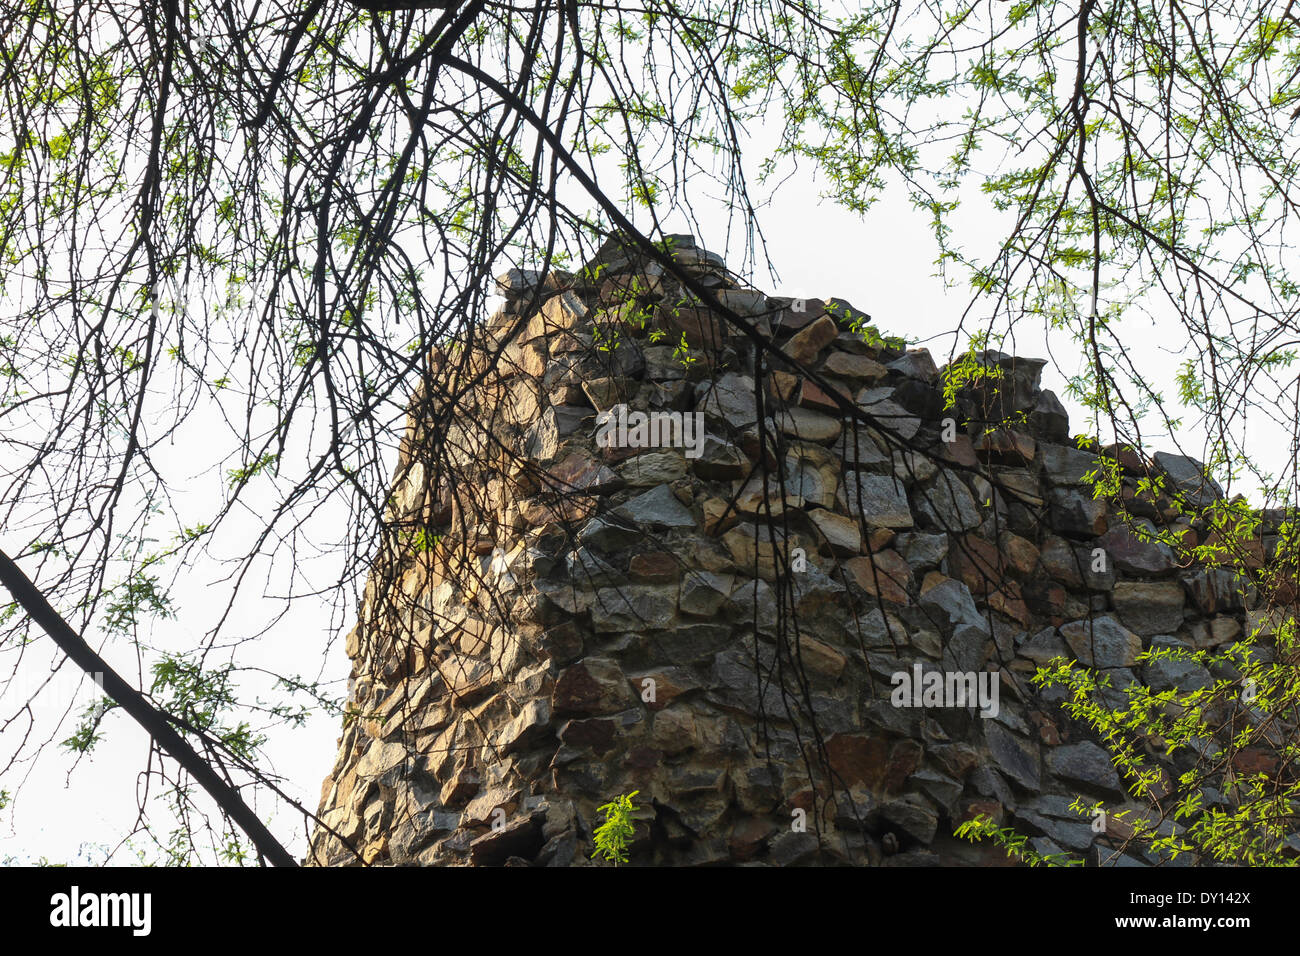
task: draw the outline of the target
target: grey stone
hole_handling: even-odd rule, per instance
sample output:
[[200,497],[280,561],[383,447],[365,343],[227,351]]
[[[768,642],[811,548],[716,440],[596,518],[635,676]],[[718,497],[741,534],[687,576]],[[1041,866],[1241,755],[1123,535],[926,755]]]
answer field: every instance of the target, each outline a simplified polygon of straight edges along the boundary
[[687,378],[687,370],[674,355],[674,348],[670,346],[648,346],[643,351],[646,378],[653,382],[661,382],[681,380]]
[[1181,627],[1183,620],[1184,592],[1179,583],[1174,581],[1148,582],[1134,582],[1126,581],[1115,584],[1112,596],[1116,612],[1121,622],[1132,631],[1142,636],[1170,633]]
[[844,622],[844,630],[848,643],[852,646],[856,646],[859,640],[867,647],[880,648],[906,647],[909,642],[909,630],[893,615],[886,616],[879,608],[873,608],[869,613],[859,615]]
[[[982,765],[976,767],[971,771],[968,782],[975,792],[983,796],[995,798],[1004,807],[1013,808],[1018,804],[1011,790],[1001,773],[991,767]],[[1004,728],[999,728],[1003,733],[1007,733]]]
[[768,860],[778,866],[790,866],[808,861],[817,856],[819,849],[817,835],[812,832],[796,832],[786,829],[771,840],[768,850]]
[[525,703],[516,717],[502,729],[498,737],[497,744],[504,756],[518,750],[524,749],[538,739],[544,736],[549,727],[550,717],[550,702],[543,698],[536,698]]
[[615,515],[637,524],[658,528],[693,528],[696,522],[690,511],[673,494],[667,485],[661,485],[626,502],[614,510]]
[[565,560],[570,579],[582,586],[600,586],[617,583],[625,577],[623,574],[597,554],[587,548],[582,547],[569,554]]
[[1049,627],[1041,630],[1027,640],[1018,648],[1017,653],[1040,667],[1047,665],[1050,660],[1059,657],[1070,659],[1071,653],[1055,628]]
[[971,627],[982,632],[987,636],[989,632],[988,624],[979,612],[969,589],[964,583],[953,579],[948,579],[932,587],[921,596],[920,605],[936,623],[947,630],[952,630],[960,626]]
[[679,606],[683,613],[701,617],[712,617],[726,602],[734,586],[734,576],[718,574],[705,571],[688,571],[682,582]]
[[1019,739],[999,723],[991,720],[981,721],[990,752],[999,769],[1014,781],[1030,791],[1040,790],[1041,774],[1038,747],[1034,741]]
[[916,784],[950,815],[963,790],[963,784],[935,770],[926,768],[915,772],[908,781]]
[[895,458],[893,469],[895,476],[909,483],[922,482],[928,481],[935,476],[938,471],[938,466],[935,460],[928,455],[909,451],[904,451]]
[[955,628],[943,651],[942,662],[945,669],[952,671],[970,672],[983,670],[983,665],[992,652],[994,644],[988,632],[987,624],[981,621],[981,626],[962,624]]
[[938,814],[920,794],[908,794],[903,797],[882,805],[879,811],[882,818],[923,845],[931,844],[937,830],[938,822]]
[[1119,776],[1107,752],[1095,743],[1085,741],[1049,749],[1046,758],[1048,771],[1064,782],[1087,788],[1107,797],[1123,801],[1128,796],[1121,784]]
[[721,289],[714,293],[723,305],[740,315],[748,317],[754,317],[765,316],[768,310],[767,297],[764,293],[750,289]]
[[1097,545],[1103,548],[1117,569],[1133,574],[1159,574],[1172,570],[1174,566],[1173,554],[1169,546],[1160,541],[1143,539],[1156,535],[1156,527],[1147,519],[1135,519],[1131,528],[1120,522],[1115,522],[1098,540]]
[[622,549],[640,540],[644,535],[634,527],[630,527],[628,522],[611,515],[592,518],[579,532],[578,541],[584,546],[608,554]]
[[792,593],[796,612],[809,618],[810,625],[816,623],[812,619],[817,612],[836,605],[845,590],[845,586],[839,582],[832,579],[819,568],[810,564],[805,571],[793,573],[791,580]]
[[1037,438],[1055,442],[1067,442],[1069,437],[1069,419],[1067,411],[1054,393],[1049,390],[1044,390],[1039,393],[1038,399],[1029,415],[1029,427]]
[[550,407],[543,412],[537,421],[529,428],[524,437],[524,453],[528,458],[543,463],[552,461],[558,454],[560,446],[560,436],[554,407]]
[[[738,709],[748,714],[763,713],[773,717],[784,714],[783,695],[780,682],[771,668],[771,652],[766,645],[760,645],[759,671],[755,671],[754,650],[748,647],[733,647],[715,655],[708,697],[723,706]],[[792,705],[797,699],[797,689],[791,693]]]
[[865,388],[856,396],[856,402],[860,405],[872,405],[890,399],[894,393],[894,388],[891,386],[877,386],[873,387]]
[[929,350],[923,348],[909,350],[900,358],[887,364],[886,367],[907,377],[929,382],[933,381],[938,375],[938,370]]
[[686,475],[687,461],[679,451],[663,450],[642,453],[630,459],[619,468],[619,474],[631,487],[648,487],[668,483]]
[[883,452],[879,443],[871,437],[871,430],[847,428],[830,447],[832,452],[843,461],[846,468],[858,470],[882,471],[890,468],[890,458]]
[[597,591],[591,609],[593,629],[598,633],[605,633],[649,629],[661,629],[670,625],[674,617],[677,604],[677,585],[626,585],[621,587],[602,588]]
[[497,276],[496,281],[497,294],[510,298],[518,298],[533,292],[543,281],[546,274],[538,270],[513,268]]
[[894,547],[915,571],[924,571],[936,568],[947,554],[949,549],[949,540],[946,534],[918,533],[900,533],[895,540]]
[[540,827],[527,815],[506,822],[504,826],[492,829],[473,839],[469,846],[471,860],[475,865],[486,866],[499,865],[514,857],[530,860],[542,849],[543,841]]
[[1249,579],[1222,568],[1209,568],[1183,574],[1180,578],[1183,588],[1201,612],[1208,615],[1221,611],[1240,611],[1254,590]]
[[731,443],[710,434],[706,434],[700,457],[692,462],[693,471],[701,477],[713,480],[721,480],[739,478],[746,475],[750,467],[749,461],[740,449]]
[[974,498],[964,482],[950,472],[942,472],[930,485],[919,488],[913,493],[917,513],[926,517],[931,525],[946,532],[957,533],[973,529],[981,523],[982,517]]
[[1038,836],[1029,840],[1029,848],[1035,853],[1042,857],[1058,857],[1067,855],[1061,846],[1049,838],[1044,836]]
[[862,405],[859,397],[859,403],[864,411],[871,416],[879,427],[888,432],[892,432],[904,440],[911,440],[920,429],[921,420],[893,400],[878,401],[870,404]]
[[776,595],[766,581],[755,579],[741,583],[732,593],[725,608],[729,618],[741,622],[757,620],[761,623],[775,621],[777,613]]
[[1106,509],[1104,501],[1095,499],[1088,493],[1069,488],[1052,488],[1049,497],[1049,513],[1051,526],[1059,533],[1079,538],[1092,538],[1104,533],[1107,526]]
[[853,516],[861,515],[871,524],[881,527],[896,528],[908,528],[914,524],[904,486],[893,477],[864,473],[848,473],[839,492],[839,499]]
[[714,657],[718,652],[734,645],[735,641],[730,625],[701,622],[681,623],[671,629],[651,636],[646,641],[662,659],[683,664]]
[[787,410],[775,413],[773,417],[778,429],[784,434],[807,441],[820,443],[832,441],[840,435],[842,428],[841,422],[831,416],[800,407],[794,407]]
[[408,755],[408,748],[402,743],[381,743],[377,741],[370,745],[356,766],[358,777],[378,777],[401,765]]
[[1165,452],[1157,452],[1153,457],[1156,468],[1172,482],[1173,490],[1182,494],[1190,504],[1196,507],[1203,507],[1224,496],[1222,488],[1213,478],[1209,477],[1203,464],[1187,456]]
[[1062,625],[1060,630],[1076,659],[1086,666],[1103,668],[1126,667],[1133,665],[1142,648],[1139,637],[1110,616],[1102,616],[1090,620],[1084,619]]
[[[1150,662],[1142,668],[1143,678],[1152,691],[1159,692],[1174,690],[1181,694],[1187,694],[1213,685],[1214,681],[1208,670],[1202,665],[1193,660],[1162,658]],[[1185,649],[1186,645],[1171,638],[1162,641],[1161,638],[1153,638],[1152,651],[1162,646]]]
[[1075,814],[1076,823],[1047,817],[1033,810],[1022,807],[1016,811],[1016,822],[1023,825],[1028,833],[1039,834],[1047,837],[1056,844],[1075,851],[1086,850],[1091,844],[1094,836],[1090,823]]
[[697,408],[711,418],[723,420],[737,430],[757,422],[755,388],[753,378],[735,373],[726,373],[715,382],[701,382],[696,388]]

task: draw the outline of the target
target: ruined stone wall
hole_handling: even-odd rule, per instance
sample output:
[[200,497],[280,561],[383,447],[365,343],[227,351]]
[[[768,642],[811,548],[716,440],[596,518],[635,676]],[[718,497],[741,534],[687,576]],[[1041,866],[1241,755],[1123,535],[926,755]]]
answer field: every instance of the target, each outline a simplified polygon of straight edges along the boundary
[[[1062,691],[1037,689],[1028,678],[1056,655],[1103,669],[1116,686],[1192,689],[1220,676],[1185,660],[1136,665],[1145,648],[1218,648],[1258,625],[1258,596],[1223,570],[1181,565],[1170,547],[1143,539],[1158,526],[1178,529],[1189,544],[1209,538],[1165,498],[1137,492],[1140,477],[1159,474],[1198,501],[1222,494],[1187,457],[1105,448],[1125,477],[1117,494],[1097,497],[1084,477],[1098,469],[1098,453],[1076,448],[1062,404],[1039,384],[1043,362],[984,351],[949,407],[931,354],[882,341],[848,302],[773,298],[735,282],[717,257],[678,237],[674,255],[728,306],[866,413],[873,425],[851,421],[827,389],[779,362],[757,365],[754,347],[661,270],[611,247],[578,275],[511,273],[499,280],[507,305],[465,340],[434,351],[440,394],[415,396],[389,515],[393,536],[380,550],[357,627],[347,638],[353,685],[336,763],[325,780],[311,856],[318,864],[588,864],[598,807],[619,793],[639,792],[632,864],[1005,863],[1002,851],[953,839],[959,822],[980,813],[1035,837],[1035,848],[1112,862],[1121,834],[1099,833],[1068,804],[1077,796],[1137,810],[1104,748],[1060,708]],[[977,673],[975,686],[997,691],[997,705],[913,697],[906,681]],[[637,413],[680,413],[656,443],[637,448]],[[1267,527],[1249,548],[1268,548]]]

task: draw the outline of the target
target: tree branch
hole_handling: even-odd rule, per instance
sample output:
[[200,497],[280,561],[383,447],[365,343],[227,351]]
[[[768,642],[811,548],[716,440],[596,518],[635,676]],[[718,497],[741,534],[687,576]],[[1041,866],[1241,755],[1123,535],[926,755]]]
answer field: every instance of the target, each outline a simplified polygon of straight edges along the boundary
[[0,551],[0,581],[33,621],[43,628],[76,665],[89,675],[100,674],[103,690],[147,731],[155,742],[189,772],[217,803],[224,813],[246,833],[263,856],[277,866],[293,867],[298,864],[242,799],[236,790],[221,779],[215,772],[169,724],[166,716],[147,701],[103,660],[48,602],[40,591],[5,552]]

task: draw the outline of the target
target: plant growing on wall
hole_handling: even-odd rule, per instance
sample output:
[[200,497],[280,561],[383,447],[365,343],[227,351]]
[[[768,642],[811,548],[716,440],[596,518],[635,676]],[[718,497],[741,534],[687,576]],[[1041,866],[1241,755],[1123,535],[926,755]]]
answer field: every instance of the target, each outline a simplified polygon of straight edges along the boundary
[[595,850],[591,857],[602,856],[608,862],[612,862],[616,867],[621,863],[627,863],[627,845],[635,830],[630,815],[639,808],[631,802],[640,791],[633,792],[617,796],[610,802],[597,808],[597,812],[604,814],[605,820],[594,832]]

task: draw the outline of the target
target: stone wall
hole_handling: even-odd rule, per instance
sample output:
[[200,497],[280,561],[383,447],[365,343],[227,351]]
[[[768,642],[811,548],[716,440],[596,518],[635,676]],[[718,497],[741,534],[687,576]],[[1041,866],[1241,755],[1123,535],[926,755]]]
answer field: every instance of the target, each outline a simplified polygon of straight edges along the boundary
[[[318,864],[586,865],[600,806],[617,794],[639,791],[632,864],[1000,864],[1003,852],[952,837],[959,822],[980,813],[1034,837],[1035,848],[1115,863],[1119,836],[1098,833],[1068,804],[1077,796],[1139,811],[1103,747],[1060,708],[1062,691],[1037,689],[1028,678],[1057,655],[1105,670],[1116,686],[1192,689],[1220,676],[1185,660],[1136,665],[1144,648],[1226,646],[1262,619],[1260,592],[1222,569],[1187,566],[1168,546],[1144,539],[1159,526],[1180,531],[1188,545],[1213,538],[1165,497],[1138,492],[1142,477],[1160,475],[1196,502],[1222,495],[1196,462],[1176,455],[1077,447],[1060,401],[1038,384],[1044,363],[988,351],[970,356],[950,407],[932,355],[881,339],[849,303],[770,297],[737,283],[717,257],[677,237],[675,261],[823,383],[769,358],[662,270],[611,245],[577,275],[512,272],[498,280],[507,304],[493,317],[430,355],[430,376],[413,401],[388,522],[357,627],[348,637],[353,687],[337,760],[324,784],[311,857]],[[989,673],[999,692],[996,717],[970,706],[899,706],[898,675]],[[675,431],[650,447],[609,447],[598,413],[702,413],[703,436]],[[1084,477],[1098,469],[1098,451],[1122,470],[1119,492],[1098,498]],[[1268,530],[1242,545],[1263,563]],[[845,415],[834,391],[866,413],[862,422]],[[1151,863],[1136,850],[1122,862]]]

